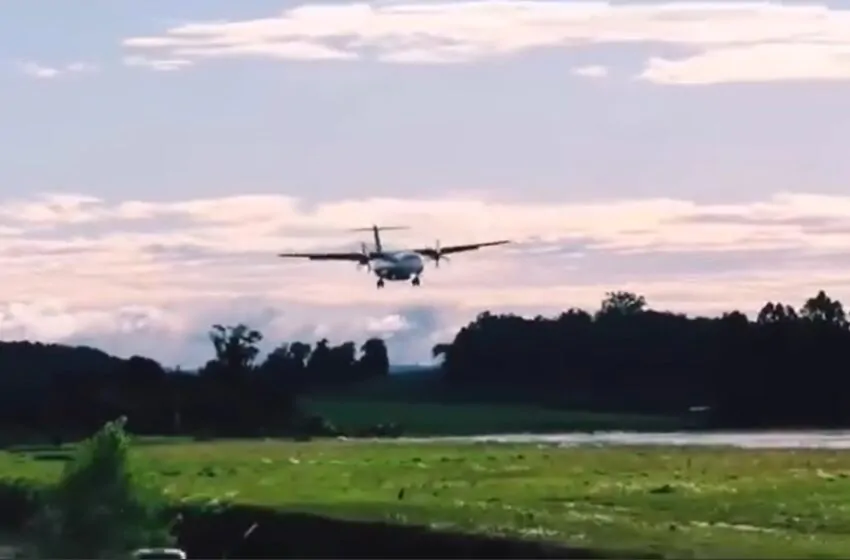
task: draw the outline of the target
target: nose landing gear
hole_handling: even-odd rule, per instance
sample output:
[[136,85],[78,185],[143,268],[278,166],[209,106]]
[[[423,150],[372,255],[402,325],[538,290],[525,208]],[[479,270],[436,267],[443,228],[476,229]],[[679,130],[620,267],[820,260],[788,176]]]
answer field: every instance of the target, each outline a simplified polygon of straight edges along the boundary
[[420,282],[421,283],[419,276],[415,276],[412,280],[412,285],[415,286],[420,286]]

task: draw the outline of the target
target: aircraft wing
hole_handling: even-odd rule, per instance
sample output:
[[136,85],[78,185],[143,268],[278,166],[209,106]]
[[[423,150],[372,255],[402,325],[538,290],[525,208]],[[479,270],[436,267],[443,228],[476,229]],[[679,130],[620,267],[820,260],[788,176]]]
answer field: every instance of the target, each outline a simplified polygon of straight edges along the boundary
[[350,261],[364,264],[368,264],[368,257],[362,253],[357,252],[339,253],[281,253],[277,256],[284,258],[305,258],[311,260],[344,261]]
[[460,245],[445,246],[438,249],[436,248],[429,248],[415,249],[414,251],[420,254],[427,256],[431,258],[435,258],[439,252],[440,255],[444,255],[476,250],[485,247],[500,245],[511,243],[507,240],[502,240],[498,241]]

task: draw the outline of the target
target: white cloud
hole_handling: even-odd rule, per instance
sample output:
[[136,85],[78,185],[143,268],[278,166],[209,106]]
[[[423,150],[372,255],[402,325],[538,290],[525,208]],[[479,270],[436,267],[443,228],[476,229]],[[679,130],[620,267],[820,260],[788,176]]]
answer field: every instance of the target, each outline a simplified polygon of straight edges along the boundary
[[[850,197],[780,192],[769,199],[747,204],[703,205],[685,200],[659,199],[625,200],[605,203],[515,204],[468,195],[429,199],[342,200],[305,209],[296,198],[279,195],[250,195],[173,202],[127,201],[112,204],[81,194],[50,194],[0,203],[0,280],[7,304],[0,307],[0,336],[85,341],[122,353],[145,352],[169,362],[197,363],[209,355],[204,333],[212,322],[249,319],[265,329],[271,341],[295,337],[364,338],[375,333],[390,337],[397,360],[425,359],[431,344],[448,337],[446,329],[462,324],[484,309],[554,313],[574,305],[594,307],[608,289],[630,289],[646,294],[652,304],[690,312],[713,312],[736,307],[752,312],[769,297],[797,303],[822,287],[838,297],[850,296]],[[369,234],[351,234],[346,229],[373,223],[409,224],[411,231],[386,232],[390,246],[430,246],[438,236],[444,245],[510,237],[516,244],[457,256],[437,270],[429,265],[420,288],[398,283],[377,291],[372,278],[353,264],[287,261],[274,257],[281,250],[355,249]]]
[[689,58],[673,60],[653,57],[649,61],[640,78],[656,83],[687,85],[702,85],[732,82],[763,82],[777,80],[842,80],[850,77],[850,42],[843,44],[817,43],[768,43],[712,49]]
[[578,76],[586,77],[591,78],[602,78],[608,76],[608,70],[606,67],[597,65],[586,66],[578,67],[573,69],[573,73]]
[[160,58],[154,59],[142,56],[135,55],[124,57],[123,62],[126,66],[135,67],[142,67],[157,71],[166,72],[179,70],[192,65],[192,61],[184,58]]
[[56,77],[61,73],[59,69],[43,66],[33,62],[25,62],[20,64],[21,71],[25,74],[35,78],[48,79]]
[[582,1],[506,0],[473,0],[456,2],[368,4],[304,4],[270,17],[239,21],[197,22],[174,27],[157,36],[127,38],[123,45],[134,52],[147,51],[185,61],[216,57],[248,56],[291,59],[358,59],[373,51],[379,61],[398,63],[458,63],[545,47],[570,48],[583,45],[609,43],[642,44],[648,49],[659,43],[678,46],[695,51],[676,60],[650,56],[641,78],[661,84],[684,84],[807,79],[834,80],[850,78],[847,53],[850,48],[850,10],[815,4],[796,5],[773,2],[684,2],[631,4]]
[[97,71],[97,67],[92,64],[84,62],[74,62],[61,66],[56,67],[46,66],[36,62],[30,61],[25,61],[18,64],[19,69],[25,74],[31,77],[41,79],[53,79],[65,74],[84,73],[91,73]]

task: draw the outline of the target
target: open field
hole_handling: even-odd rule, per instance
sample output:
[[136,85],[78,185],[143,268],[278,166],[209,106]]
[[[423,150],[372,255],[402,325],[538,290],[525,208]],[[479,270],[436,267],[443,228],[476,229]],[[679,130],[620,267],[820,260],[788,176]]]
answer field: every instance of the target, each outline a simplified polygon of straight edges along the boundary
[[548,433],[578,431],[662,431],[681,429],[685,423],[681,419],[648,416],[546,409],[529,405],[487,404],[446,404],[355,399],[335,399],[329,397],[305,400],[306,409],[327,419],[345,430],[358,430],[381,424],[394,423],[400,425],[407,436],[434,436],[521,433]]
[[403,427],[404,435],[421,436],[471,435],[516,433],[546,433],[576,431],[667,431],[685,428],[685,419],[633,414],[598,413],[541,406],[532,402],[522,403],[516,392],[487,394],[479,390],[468,393],[454,389],[446,390],[437,374],[428,372],[391,376],[387,378],[370,380],[336,392],[332,391],[302,399],[304,408],[329,420],[335,425],[346,430],[359,430],[381,424],[395,423]]
[[[196,443],[167,443],[149,441],[135,450],[138,462],[175,497],[239,502],[327,514],[346,518],[379,519],[565,541],[580,546],[658,551],[672,556],[731,557],[843,557],[850,545],[850,453],[837,451],[751,451],[717,448],[560,448],[525,445],[465,445],[319,441],[306,443],[229,441]],[[47,483],[61,470],[63,450],[34,448],[0,452],[0,478],[23,478]]]

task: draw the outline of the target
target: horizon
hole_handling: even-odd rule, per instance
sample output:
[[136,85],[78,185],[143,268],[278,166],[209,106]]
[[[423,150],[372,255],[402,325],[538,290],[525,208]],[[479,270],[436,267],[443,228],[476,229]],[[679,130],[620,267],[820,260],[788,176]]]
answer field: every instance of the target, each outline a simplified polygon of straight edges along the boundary
[[[0,337],[97,346],[116,356],[147,355],[164,364],[200,364],[209,356],[208,326],[244,322],[274,340],[357,340],[377,335],[386,340],[393,364],[428,361],[433,344],[444,342],[481,312],[552,315],[570,307],[595,309],[608,291],[627,290],[646,296],[649,307],[708,317],[733,308],[752,316],[768,299],[798,306],[821,289],[838,300],[850,298],[850,161],[844,156],[850,133],[850,0],[820,3],[524,1],[307,3],[265,0],[51,4],[49,24],[39,1],[8,0],[0,8],[0,103],[9,109],[0,154]],[[274,256],[281,251],[357,250],[371,236],[343,231],[375,223],[411,227],[381,237],[393,246],[433,246],[511,239],[514,244],[457,255],[438,269],[428,264],[420,288],[394,281],[378,292],[373,278],[350,263],[288,262]]]
[[[736,309],[729,309],[713,314],[695,314],[655,308],[648,304],[645,309],[649,312],[682,314],[689,319],[707,318],[714,319],[720,319],[723,313],[737,312],[743,314],[747,320],[754,323],[757,319],[756,314],[746,312]],[[96,342],[51,341],[24,339],[7,339],[2,336],[2,322],[0,322],[0,343],[26,342],[31,343],[53,343],[86,346],[102,351],[119,358],[130,358],[130,354],[114,354],[107,349],[96,345]],[[394,373],[393,368],[417,368],[428,369],[439,368],[443,361],[442,357],[434,358],[429,355],[428,359],[416,362],[402,362],[394,361],[390,355],[390,374]],[[263,360],[274,348],[283,343],[306,342],[312,347],[321,339],[311,340],[270,340],[264,337],[258,346],[261,350],[257,357],[258,362]],[[214,357],[210,348],[210,355],[193,364],[178,364],[160,363],[165,369],[178,369],[186,371],[193,371],[201,367],[210,359]],[[592,315],[598,309],[590,309],[573,307],[556,311],[544,318],[550,320],[556,320],[558,315],[571,309],[579,309]],[[798,313],[805,303],[782,302],[766,300],[759,306],[759,310],[769,303],[781,303],[791,306]],[[367,339],[356,338],[345,340],[327,340],[331,346],[354,341],[359,351],[360,345]],[[530,320],[534,318],[526,315],[524,318]],[[152,357],[142,354],[136,354],[142,357]],[[819,294],[812,294],[807,300]],[[452,342],[451,338],[443,342]],[[827,296],[834,300],[828,292]],[[204,332],[209,333],[211,328]]]

